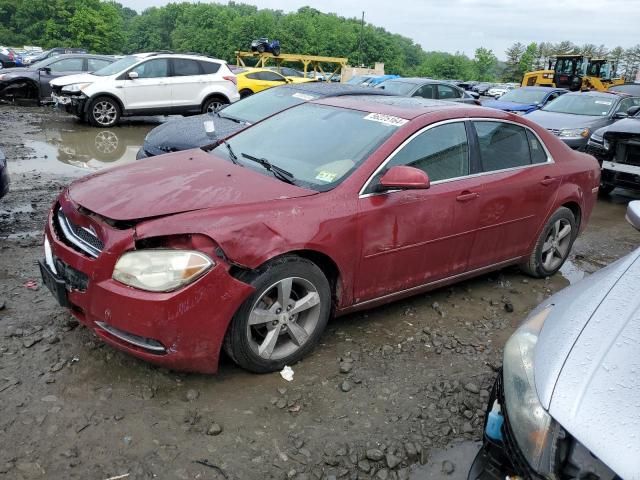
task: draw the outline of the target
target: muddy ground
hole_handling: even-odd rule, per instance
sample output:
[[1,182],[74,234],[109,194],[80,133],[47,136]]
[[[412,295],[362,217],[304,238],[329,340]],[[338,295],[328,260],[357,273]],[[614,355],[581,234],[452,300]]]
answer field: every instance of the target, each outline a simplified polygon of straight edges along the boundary
[[36,262],[42,255],[41,234],[45,213],[59,190],[71,180],[91,169],[132,161],[145,133],[163,118],[137,120],[112,130],[97,130],[78,124],[74,118],[47,108],[0,105],[0,148],[7,154],[13,189],[0,203],[0,478],[131,479],[164,478],[189,479],[267,479],[374,478],[379,479],[464,478],[481,434],[485,404],[505,341],[528,311],[543,299],[586,274],[595,271],[638,246],[640,238],[623,220],[627,201],[638,196],[624,191],[599,201],[588,229],[577,241],[570,261],[560,274],[545,280],[530,279],[512,268],[366,312],[331,321],[320,346],[310,357],[293,367],[296,376],[289,384],[279,374],[257,375],[246,373],[224,359],[218,376],[179,374],[154,367],[105,346],[60,308],[39,281]]

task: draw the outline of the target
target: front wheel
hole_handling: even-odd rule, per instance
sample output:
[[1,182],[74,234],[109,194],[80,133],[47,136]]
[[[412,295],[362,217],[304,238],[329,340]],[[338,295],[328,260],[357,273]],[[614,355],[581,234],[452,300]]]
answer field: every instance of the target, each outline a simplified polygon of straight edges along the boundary
[[281,370],[284,366],[296,363],[312,350],[318,342],[327,323],[331,308],[331,292],[328,280],[318,266],[312,262],[296,256],[286,256],[269,263],[242,279],[254,287],[255,291],[241,306],[234,317],[225,338],[224,349],[234,361],[243,368],[258,373],[263,373]]
[[527,263],[521,266],[522,270],[533,277],[542,278],[550,276],[554,274],[559,270],[566,260],[569,254],[574,241],[577,235],[577,225],[576,220],[571,210],[565,207],[560,207],[550,218],[541,233]]
[[265,52],[265,46],[262,44],[261,44],[257,46],[257,52],[261,54]]
[[119,105],[113,98],[107,97],[98,97],[91,102],[88,113],[88,118],[91,125],[104,128],[115,126],[118,123],[121,113]]
[[280,48],[281,47],[277,46],[272,49],[273,56],[279,56],[281,52]]

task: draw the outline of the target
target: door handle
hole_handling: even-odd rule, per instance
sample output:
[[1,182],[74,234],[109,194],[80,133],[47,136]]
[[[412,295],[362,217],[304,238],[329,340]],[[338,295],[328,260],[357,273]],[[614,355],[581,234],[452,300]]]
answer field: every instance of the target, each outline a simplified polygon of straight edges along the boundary
[[546,176],[539,182],[544,186],[548,186],[554,183],[557,179],[558,178]]
[[476,192],[464,191],[461,194],[456,197],[456,200],[460,202],[465,202],[473,200],[479,197],[479,193]]

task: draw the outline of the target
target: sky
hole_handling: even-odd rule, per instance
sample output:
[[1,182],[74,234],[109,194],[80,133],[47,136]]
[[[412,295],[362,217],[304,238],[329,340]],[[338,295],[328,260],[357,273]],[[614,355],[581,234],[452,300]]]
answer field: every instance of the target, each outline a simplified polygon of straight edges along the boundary
[[[253,4],[260,8],[280,9],[286,12],[294,11],[303,6],[309,6],[326,13],[335,13],[341,16],[360,18],[364,9],[366,22],[410,38],[427,50],[454,52],[459,51],[471,56],[477,47],[481,46],[492,49],[499,59],[505,59],[504,51],[517,40],[523,43],[547,41],[554,43],[564,40],[569,40],[579,45],[587,43],[604,44],[610,48],[617,46],[627,48],[640,43],[640,0],[372,0],[362,1],[340,0],[237,0],[237,3]],[[139,11],[152,6],[163,6],[171,0],[118,0],[121,4]],[[219,0],[215,3],[228,3]]]

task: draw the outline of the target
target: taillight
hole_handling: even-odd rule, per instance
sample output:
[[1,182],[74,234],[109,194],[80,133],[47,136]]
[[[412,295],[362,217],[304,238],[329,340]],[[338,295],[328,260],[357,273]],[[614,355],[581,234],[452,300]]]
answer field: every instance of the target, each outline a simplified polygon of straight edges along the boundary
[[223,80],[224,79],[231,82],[235,85],[237,85],[237,80],[236,76],[231,76],[227,75],[229,76],[223,76]]

